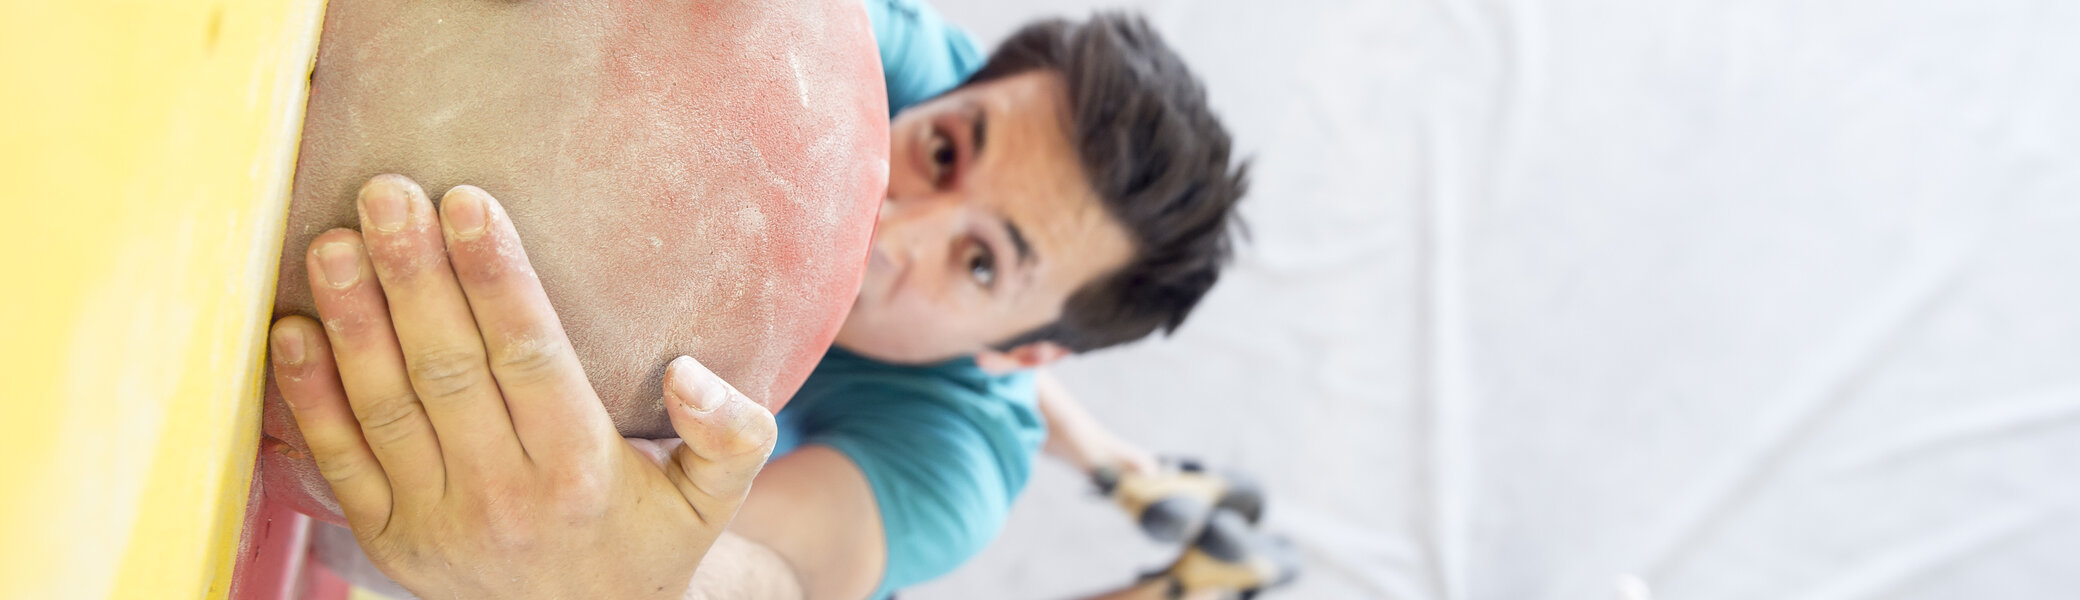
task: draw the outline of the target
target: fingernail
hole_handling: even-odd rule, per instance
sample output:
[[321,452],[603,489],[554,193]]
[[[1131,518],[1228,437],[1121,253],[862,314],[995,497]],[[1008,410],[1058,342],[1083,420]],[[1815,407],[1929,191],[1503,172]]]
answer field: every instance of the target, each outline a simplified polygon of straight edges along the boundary
[[303,334],[294,327],[277,327],[272,334],[271,348],[277,363],[288,366],[300,365],[304,359],[304,343]]
[[353,245],[347,242],[332,242],[319,247],[316,252],[321,271],[329,284],[336,289],[343,289],[356,283],[360,274],[359,269],[359,253]]
[[364,187],[362,195],[363,207],[371,226],[380,231],[388,233],[400,230],[403,226],[407,217],[407,207],[406,196],[408,192],[402,185],[390,178],[383,178]]
[[727,403],[729,396],[727,390],[715,385],[704,385],[713,375],[688,356],[681,356],[670,363],[668,368],[671,372],[668,378],[672,385],[667,387],[667,393],[673,396],[676,401],[697,413],[706,414]]
[[487,220],[487,207],[480,191],[459,187],[446,194],[442,202],[442,208],[444,219],[453,235],[459,239],[466,240],[474,239],[484,232]]

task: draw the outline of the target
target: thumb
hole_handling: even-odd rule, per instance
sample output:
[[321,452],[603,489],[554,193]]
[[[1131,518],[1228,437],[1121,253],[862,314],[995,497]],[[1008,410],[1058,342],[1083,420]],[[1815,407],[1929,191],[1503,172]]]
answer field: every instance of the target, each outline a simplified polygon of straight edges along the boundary
[[667,475],[705,523],[725,523],[733,516],[773,448],[777,430],[772,413],[736,390],[693,358],[681,356],[669,364],[664,380],[664,401],[674,429],[684,442],[673,450],[665,467]]

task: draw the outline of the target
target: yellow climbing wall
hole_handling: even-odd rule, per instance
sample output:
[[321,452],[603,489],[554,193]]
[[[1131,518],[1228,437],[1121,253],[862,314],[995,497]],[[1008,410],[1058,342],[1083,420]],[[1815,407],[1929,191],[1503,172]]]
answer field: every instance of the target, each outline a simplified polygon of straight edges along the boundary
[[323,0],[0,0],[0,598],[182,598],[224,595],[231,574],[256,441],[263,343],[307,83],[323,12]]

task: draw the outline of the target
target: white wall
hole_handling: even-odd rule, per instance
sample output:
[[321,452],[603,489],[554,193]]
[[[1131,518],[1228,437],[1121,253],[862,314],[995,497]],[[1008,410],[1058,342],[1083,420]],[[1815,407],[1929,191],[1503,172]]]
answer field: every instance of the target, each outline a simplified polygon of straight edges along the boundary
[[[1637,577],[1663,599],[2080,598],[2080,281],[2080,3],[2066,1],[1730,0],[1138,2],[1200,73],[1243,147],[1258,157],[1247,213],[1255,241],[1178,337],[1079,359],[1059,371],[1101,417],[1147,445],[1253,471],[1272,488],[1271,526],[1298,540],[1311,564],[1289,598],[1618,598],[1617,578]],[[1058,464],[1041,468],[997,544],[960,571],[905,598],[1055,598],[1121,581],[1168,558]],[[1032,15],[1085,13],[1096,2],[939,0],[942,11],[991,43]]]

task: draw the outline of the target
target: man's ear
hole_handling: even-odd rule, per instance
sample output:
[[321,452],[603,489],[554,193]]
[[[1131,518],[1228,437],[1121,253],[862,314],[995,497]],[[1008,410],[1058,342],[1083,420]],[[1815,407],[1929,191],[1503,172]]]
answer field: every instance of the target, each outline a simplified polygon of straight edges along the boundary
[[1050,341],[1038,341],[1017,346],[1006,351],[984,350],[975,355],[977,366],[986,372],[997,375],[1045,366],[1061,360],[1072,353],[1068,348]]

